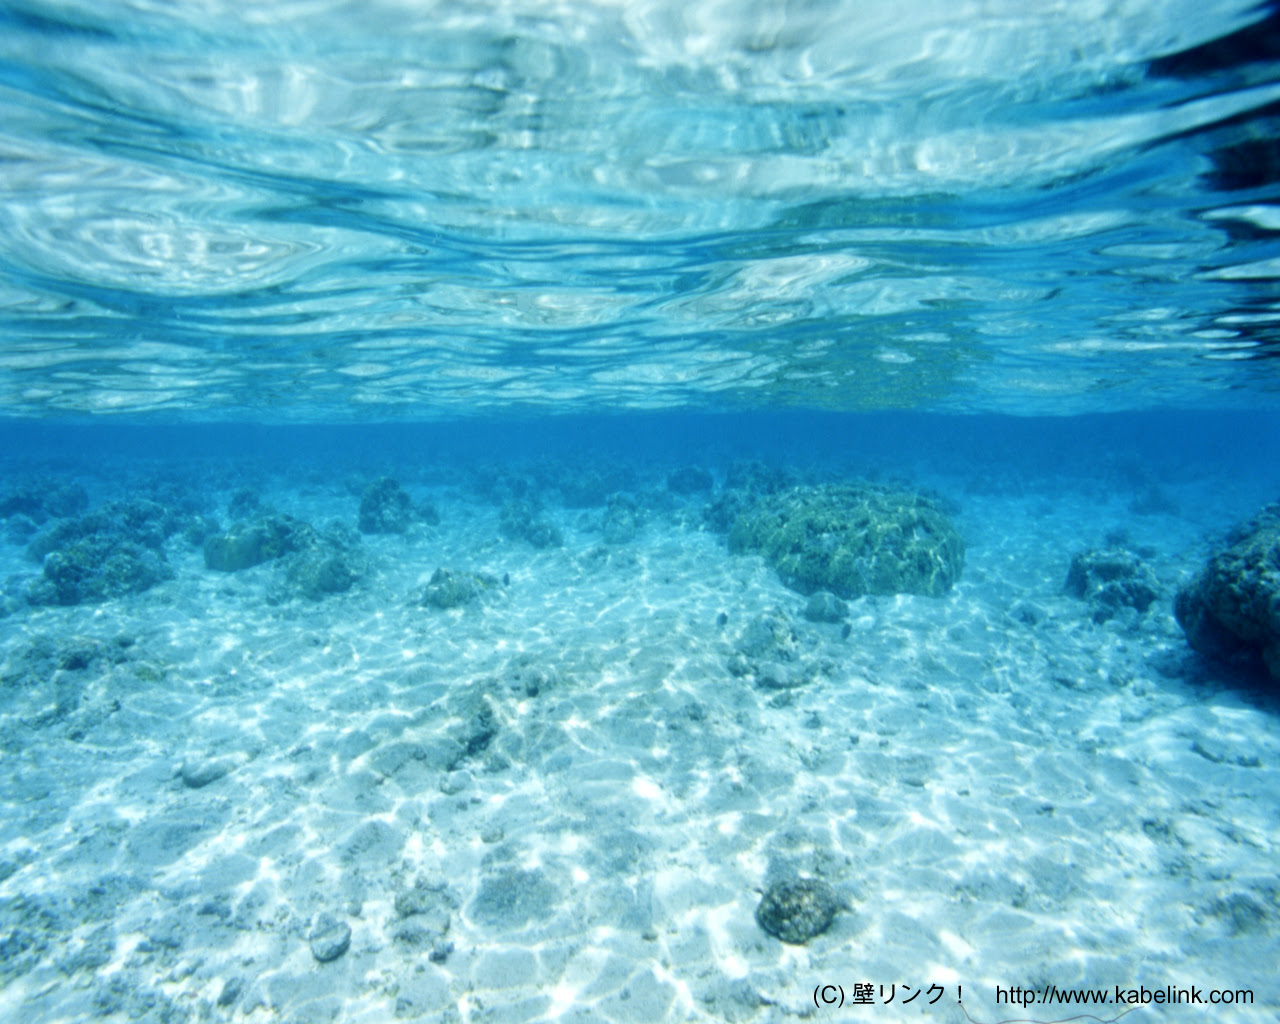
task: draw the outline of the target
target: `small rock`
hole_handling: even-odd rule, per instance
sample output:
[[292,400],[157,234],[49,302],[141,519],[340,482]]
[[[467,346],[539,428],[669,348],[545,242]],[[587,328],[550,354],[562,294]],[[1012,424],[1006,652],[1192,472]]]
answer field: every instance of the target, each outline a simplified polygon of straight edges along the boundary
[[523,696],[534,697],[551,689],[559,684],[558,670],[553,666],[538,665],[531,656],[523,655],[504,671],[504,679],[510,689]]
[[787,689],[797,684],[797,680],[792,675],[787,665],[774,661],[767,661],[757,666],[755,673],[756,684],[762,688],[773,690]]
[[798,636],[785,612],[774,608],[751,621],[744,630],[737,647],[737,652],[752,660],[792,661],[797,657],[799,649]]
[[451,926],[451,912],[454,904],[443,882],[419,878],[413,888],[397,895],[394,903],[397,914],[404,922],[396,927],[393,936],[397,942],[415,950],[429,949],[434,953],[448,944],[446,938]]
[[787,943],[804,944],[829,928],[841,903],[832,887],[820,880],[795,878],[776,882],[767,889],[755,913],[756,921],[765,932]]
[[1081,551],[1073,556],[1064,586],[1064,592],[1089,602],[1092,620],[1099,624],[1114,617],[1127,607],[1142,615],[1159,596],[1158,582],[1153,572],[1133,554],[1121,548]]
[[804,611],[804,616],[808,621],[815,622],[834,623],[842,621],[848,614],[848,605],[834,594],[825,590],[816,592],[810,596]]
[[213,534],[206,537],[203,544],[203,550],[206,569],[224,572],[237,572],[314,546],[318,541],[318,534],[310,524],[286,515],[271,515],[250,523],[236,523],[226,534]]
[[316,960],[322,963],[333,961],[344,954],[350,946],[351,930],[347,924],[328,912],[323,912],[316,918],[309,937],[311,951]]
[[1047,617],[1043,608],[1031,602],[1023,600],[1017,600],[1009,609],[1008,615],[1014,620],[1028,626],[1037,626]]
[[631,496],[623,494],[610,495],[602,526],[603,538],[606,544],[622,544],[634,539],[637,535],[639,523],[639,510],[637,502]]
[[461,607],[477,600],[497,583],[497,579],[489,575],[452,570],[441,567],[435,571],[419,599],[419,603],[444,610]]
[[244,988],[245,979],[239,976],[235,976],[226,980],[216,1000],[216,1006],[223,1008],[230,1007],[238,1000]]
[[190,788],[201,788],[227,775],[235,765],[230,758],[222,757],[202,760],[184,762],[179,770],[179,774],[183,782]]
[[358,522],[360,531],[367,534],[406,533],[415,518],[415,510],[411,499],[396,480],[389,477],[382,477],[369,485],[363,493],[360,505]]
[[500,515],[500,532],[507,537],[526,540],[536,548],[558,547],[563,545],[563,536],[558,527],[541,517],[540,509],[534,502],[527,500],[512,500],[503,504]]

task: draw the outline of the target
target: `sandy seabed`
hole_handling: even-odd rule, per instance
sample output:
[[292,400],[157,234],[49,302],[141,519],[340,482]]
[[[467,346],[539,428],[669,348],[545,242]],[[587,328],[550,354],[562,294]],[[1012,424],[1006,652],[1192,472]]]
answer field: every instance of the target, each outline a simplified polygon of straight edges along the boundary
[[[502,536],[497,508],[458,487],[403,478],[406,488],[439,508],[441,524],[362,539],[371,571],[352,591],[318,601],[273,599],[274,565],[220,574],[176,536],[167,550],[176,577],[141,594],[95,605],[22,609],[0,620],[5,682],[0,685],[0,1019],[18,1021],[595,1021],[965,1020],[1114,1018],[1129,1006],[1013,1005],[997,999],[1009,988],[1252,992],[1253,1005],[1150,1006],[1125,1018],[1246,1022],[1280,1018],[1273,966],[1280,962],[1280,729],[1274,697],[1192,656],[1171,613],[1171,595],[1248,503],[1212,487],[1170,488],[1170,508],[1138,516],[1127,494],[1078,493],[1053,485],[984,489],[931,480],[956,498],[967,554],[963,577],[949,596],[857,598],[843,622],[816,623],[760,557],[731,555],[692,498],[649,503],[634,541],[604,545],[600,509],[550,508],[565,544],[544,550]],[[1153,609],[1099,623],[1061,588],[1071,556],[1121,527],[1165,587]],[[796,875],[826,879],[844,904],[829,930],[804,945],[786,945],[761,930],[754,913],[770,881]],[[761,617],[788,622],[796,685],[769,688],[729,667]],[[358,499],[341,486],[264,484],[263,501],[315,524],[354,520]],[[440,611],[414,599],[439,566],[506,579],[471,606]],[[816,1008],[816,987],[864,985],[870,1005]],[[34,577],[38,570],[15,542],[0,547],[4,575]]]

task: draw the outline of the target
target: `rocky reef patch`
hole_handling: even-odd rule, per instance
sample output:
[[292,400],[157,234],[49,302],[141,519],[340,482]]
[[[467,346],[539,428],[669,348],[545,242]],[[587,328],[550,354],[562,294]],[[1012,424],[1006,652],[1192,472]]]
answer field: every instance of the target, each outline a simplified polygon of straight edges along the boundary
[[823,589],[844,600],[865,595],[915,594],[934,597],[945,595],[960,577],[964,560],[964,543],[949,517],[936,500],[914,492],[865,483],[805,486],[758,496],[735,514],[727,536],[731,553],[762,553],[788,587],[806,595]]
[[1132,608],[1140,615],[1146,612],[1160,595],[1158,580],[1153,572],[1133,553],[1118,546],[1102,549],[1092,549],[1079,552],[1073,556],[1064,585],[1064,592],[1088,603],[1092,620],[1096,623],[1102,623],[1114,617],[1124,609]]
[[1176,594],[1174,614],[1192,649],[1209,657],[1230,663],[1264,666],[1273,679],[1280,680],[1280,502],[1267,506],[1253,518],[1230,532],[1225,549],[1213,555],[1203,569]]

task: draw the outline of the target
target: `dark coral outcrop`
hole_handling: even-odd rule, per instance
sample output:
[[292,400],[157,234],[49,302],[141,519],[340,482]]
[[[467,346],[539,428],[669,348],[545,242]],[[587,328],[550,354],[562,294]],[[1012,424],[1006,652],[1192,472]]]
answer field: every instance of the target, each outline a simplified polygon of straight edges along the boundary
[[608,499],[602,526],[603,538],[606,544],[623,544],[635,539],[639,528],[640,512],[638,503],[632,495],[621,492],[611,495]]
[[225,533],[211,535],[205,539],[203,550],[206,567],[217,571],[235,572],[316,546],[319,541],[318,534],[308,523],[287,515],[272,514],[252,522],[235,524]]
[[1257,516],[1233,530],[1227,539],[1227,548],[1213,555],[1192,581],[1178,591],[1174,605],[1175,616],[1193,649],[1206,656],[1230,663],[1266,667],[1273,679],[1280,680],[1280,502],[1265,507]]
[[87,492],[80,484],[47,477],[38,477],[9,484],[0,495],[0,518],[21,515],[28,516],[35,524],[42,524],[49,519],[73,516],[83,512],[88,506]]
[[203,547],[206,568],[222,572],[238,572],[268,562],[275,562],[278,567],[277,579],[268,589],[268,600],[275,604],[297,597],[316,600],[348,591],[368,573],[369,565],[361,550],[359,535],[343,524],[333,523],[321,531],[304,521],[284,514],[270,513],[252,522],[235,524],[226,531],[213,534],[205,539]]
[[1135,554],[1118,547],[1082,551],[1073,556],[1064,585],[1064,592],[1088,602],[1093,622],[1102,623],[1112,618],[1125,608],[1133,608],[1140,614],[1145,613],[1160,595],[1158,582],[1154,574]]
[[965,544],[943,509],[934,500],[913,492],[863,483],[801,487],[757,497],[736,515],[729,530],[729,549],[736,553],[760,553],[774,566],[785,584],[805,595],[823,589],[845,599],[866,595],[916,594],[936,597],[946,594],[961,575]]
[[361,550],[359,536],[343,523],[332,523],[323,531],[315,535],[315,541],[295,552],[286,555],[282,561],[284,571],[283,586],[275,587],[273,595],[281,600],[291,596],[299,596],[314,601],[350,590],[368,574],[369,565]]
[[27,598],[32,604],[68,604],[95,603],[143,591],[175,575],[161,553],[128,541],[93,535],[51,552],[43,560],[43,579],[31,587]]
[[381,477],[366,487],[362,495],[359,511],[358,525],[361,532],[369,534],[405,534],[416,523],[421,522],[436,526],[440,523],[439,513],[431,503],[415,504],[408,493],[392,477]]
[[174,576],[162,552],[166,539],[181,527],[181,519],[172,515],[167,508],[153,501],[134,499],[110,503],[83,515],[63,520],[36,536],[28,546],[28,555],[43,562],[43,577],[28,587],[27,600],[32,604],[54,604],[67,605],[98,602],[140,592]]
[[503,535],[513,539],[523,540],[538,548],[559,547],[563,545],[563,536],[558,526],[542,516],[542,511],[538,503],[530,500],[514,500],[504,503],[500,515],[500,530]]

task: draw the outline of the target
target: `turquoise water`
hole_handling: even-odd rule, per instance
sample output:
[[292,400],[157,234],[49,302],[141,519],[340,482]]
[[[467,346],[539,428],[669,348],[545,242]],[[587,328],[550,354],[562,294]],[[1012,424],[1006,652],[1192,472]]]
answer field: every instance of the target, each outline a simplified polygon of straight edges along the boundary
[[1212,1020],[1216,1024],[1280,1020],[1280,571],[1280,6],[1231,0],[551,2],[0,0],[0,1021],[169,1024],[788,1024],[798,1021]]
[[1267,8],[1244,2],[916,3],[901,4],[665,3],[505,3],[5,4],[0,12],[0,337],[0,402],[11,417],[160,412],[183,418],[317,422],[615,410],[890,409],[1051,415],[1151,408],[1270,407],[1275,395],[1275,104],[1280,97]]

